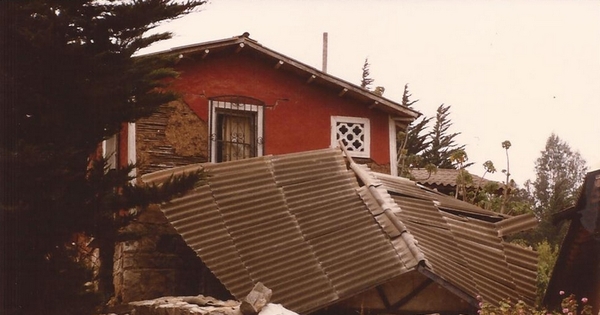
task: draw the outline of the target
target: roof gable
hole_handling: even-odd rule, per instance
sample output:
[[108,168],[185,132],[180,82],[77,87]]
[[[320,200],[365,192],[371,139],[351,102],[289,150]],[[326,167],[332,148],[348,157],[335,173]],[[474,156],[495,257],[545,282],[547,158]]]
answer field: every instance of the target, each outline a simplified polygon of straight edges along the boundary
[[177,55],[181,57],[192,55],[199,56],[203,59],[210,58],[211,55],[218,54],[230,54],[237,53],[243,50],[250,50],[264,58],[269,59],[275,68],[289,71],[302,77],[308,83],[320,85],[333,90],[341,96],[348,97],[359,101],[372,108],[391,114],[393,119],[402,124],[408,124],[418,117],[420,113],[408,107],[373,93],[356,85],[343,80],[270,49],[249,38],[248,32],[243,35],[225,39],[184,46],[176,47],[169,50],[156,53],[157,54]]

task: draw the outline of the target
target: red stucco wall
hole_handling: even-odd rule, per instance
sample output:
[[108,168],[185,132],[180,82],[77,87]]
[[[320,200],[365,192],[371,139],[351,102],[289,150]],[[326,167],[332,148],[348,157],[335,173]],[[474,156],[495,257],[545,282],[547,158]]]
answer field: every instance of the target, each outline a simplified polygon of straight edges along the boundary
[[126,123],[122,123],[118,138],[118,162],[117,162],[119,167],[125,167],[129,164],[128,157],[128,124]]
[[274,108],[266,109],[264,113],[264,154],[280,154],[325,148],[330,146],[330,134],[331,116],[345,116],[369,118],[371,127],[371,158],[378,164],[389,164],[388,115],[378,110],[369,109],[367,104],[359,103],[347,97],[338,96],[339,91],[328,89],[315,84],[306,83],[307,79],[283,69],[278,69],[260,57],[243,51],[224,55],[209,55],[204,59],[198,57],[194,60],[185,58],[181,60],[176,69],[181,72],[180,77],[172,82],[172,87],[181,93],[184,100],[200,118],[206,121],[208,117],[208,98],[224,95],[236,95],[256,98],[271,106],[279,99],[285,99],[289,101],[281,102]]

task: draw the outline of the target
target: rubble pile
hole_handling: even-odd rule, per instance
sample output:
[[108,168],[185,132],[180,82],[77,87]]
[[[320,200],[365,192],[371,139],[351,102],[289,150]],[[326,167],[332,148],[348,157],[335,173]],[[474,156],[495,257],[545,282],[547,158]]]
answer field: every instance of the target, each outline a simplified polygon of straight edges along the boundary
[[249,294],[241,302],[232,300],[224,301],[218,300],[214,298],[201,295],[195,296],[163,297],[151,300],[139,301],[129,303],[130,310],[128,315],[297,315],[297,313],[288,310],[278,304],[269,303],[272,293],[272,291],[259,282]]

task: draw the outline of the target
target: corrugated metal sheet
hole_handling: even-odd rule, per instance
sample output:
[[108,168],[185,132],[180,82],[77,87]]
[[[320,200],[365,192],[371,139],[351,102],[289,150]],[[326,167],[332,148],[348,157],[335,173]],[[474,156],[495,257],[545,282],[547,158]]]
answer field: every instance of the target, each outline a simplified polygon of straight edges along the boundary
[[521,299],[533,305],[535,294],[536,265],[537,259],[535,252],[504,242],[501,236],[533,227],[535,222],[529,215],[507,218],[456,199],[433,192],[426,188],[417,186],[403,180],[397,180],[388,175],[373,174],[382,181],[402,210],[396,214],[418,241],[419,248],[425,253],[425,257],[435,273],[464,291],[474,296],[478,294],[488,301],[493,302],[509,298],[514,301]]
[[508,266],[502,244],[502,239],[498,237],[493,224],[486,222],[469,218],[463,218],[449,214],[444,214],[449,224],[464,257],[467,261],[480,295],[487,301],[499,301],[508,298],[514,301],[521,299],[516,291],[516,286]]
[[[437,193],[405,179],[367,171],[359,176],[371,176],[372,187],[359,187],[355,173],[348,169],[340,151],[333,149],[322,150],[217,164],[204,165],[210,176],[207,184],[161,207],[168,219],[211,270],[236,297],[243,297],[258,280],[274,291],[272,300],[298,312],[314,310],[351,296],[414,270],[421,260],[440,278],[473,297],[480,293],[489,303],[509,298],[532,302],[535,295],[535,269],[537,257],[534,252],[504,242],[501,235],[532,225],[529,217],[508,219],[477,207]],[[144,176],[143,180],[160,182],[174,173],[162,171]],[[196,165],[179,168],[174,172],[195,171]],[[364,169],[354,169],[360,174]]]
[[517,286],[517,291],[522,299],[530,305],[534,305],[537,288],[537,268],[538,256],[536,252],[518,245],[506,242],[502,242],[506,255],[507,262]]
[[353,292],[358,292],[376,284],[399,275],[406,270],[403,266],[389,239],[385,235],[357,193],[358,184],[353,173],[347,169],[343,158],[338,150],[324,150],[311,153],[293,154],[273,158],[273,167],[275,178],[283,190],[290,212],[294,214],[305,238],[311,246],[339,296],[348,297]]
[[532,214],[524,214],[505,219],[496,223],[496,227],[498,231],[498,236],[505,236],[524,231],[531,229],[537,226],[539,220]]
[[417,184],[404,178],[401,178],[385,174],[376,173],[372,173],[372,175],[381,181],[389,191],[393,194],[427,200],[433,200],[440,209],[444,209],[452,211],[466,212],[487,217],[492,221],[497,221],[504,218],[498,214],[488,210],[486,210],[474,205],[445,195],[438,192]]
[[[236,250],[236,246],[228,231],[208,186],[204,186],[194,190],[183,197],[174,200],[161,208],[171,223],[182,236],[189,246],[202,258],[205,263],[226,286],[234,296],[242,296],[252,289],[252,283],[245,266]],[[219,270],[218,274],[215,270]]]
[[468,264],[465,260],[452,232],[441,212],[436,208],[432,200],[427,200],[412,198],[404,196],[394,196],[393,198],[403,211],[396,215],[404,222],[411,234],[413,234],[418,241],[419,246],[423,251],[427,260],[436,274],[468,293],[474,296],[477,291]]
[[[347,169],[340,151],[328,149],[273,157],[264,157],[226,163],[202,165],[210,174],[206,185],[161,206],[168,219],[208,267],[237,298],[245,296],[256,282],[262,282],[273,291],[272,301],[298,312],[310,311],[384,282],[407,271],[393,245],[357,193],[359,186],[352,172]],[[166,172],[152,173],[143,180],[159,182],[169,177],[173,172],[190,171],[198,167],[191,166]]]
[[[426,169],[413,169],[409,171],[415,179],[415,181],[419,183],[431,185],[448,186],[456,186],[456,180],[460,170],[454,169],[438,169],[430,174]],[[483,188],[486,184],[493,181],[483,178],[475,174],[471,174],[473,180],[472,184],[468,184],[467,187],[479,187]]]

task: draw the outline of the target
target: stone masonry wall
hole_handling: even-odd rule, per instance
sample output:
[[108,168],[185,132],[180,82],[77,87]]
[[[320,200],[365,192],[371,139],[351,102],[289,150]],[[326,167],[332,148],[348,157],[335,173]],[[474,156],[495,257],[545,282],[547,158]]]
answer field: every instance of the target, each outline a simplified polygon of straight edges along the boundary
[[115,290],[114,304],[119,304],[133,301],[146,300],[168,295],[191,295],[199,293],[203,265],[200,260],[170,225],[158,207],[151,207],[145,211],[133,222],[120,232],[122,241],[116,245],[114,259],[113,279]]
[[138,174],[144,174],[183,165],[208,162],[208,131],[207,123],[199,118],[186,104],[180,101],[175,101],[170,103],[161,105],[155,113],[148,117],[136,121],[136,152],[138,167]]

